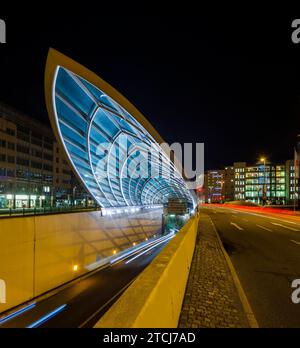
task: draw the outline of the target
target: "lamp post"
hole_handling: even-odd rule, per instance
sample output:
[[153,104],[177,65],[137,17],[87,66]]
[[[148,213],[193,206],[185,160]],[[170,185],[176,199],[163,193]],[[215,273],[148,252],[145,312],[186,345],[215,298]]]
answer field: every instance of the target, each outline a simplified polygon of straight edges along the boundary
[[266,176],[265,178],[266,170],[266,158],[264,157],[263,156],[260,160],[262,163],[263,161],[264,167],[263,184],[262,200],[263,204],[264,205],[265,205],[266,195]]

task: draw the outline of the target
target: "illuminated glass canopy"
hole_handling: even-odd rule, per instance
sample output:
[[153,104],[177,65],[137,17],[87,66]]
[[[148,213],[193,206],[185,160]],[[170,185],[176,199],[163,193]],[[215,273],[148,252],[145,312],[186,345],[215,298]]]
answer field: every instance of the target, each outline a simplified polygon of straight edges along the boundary
[[157,134],[143,117],[127,100],[97,76],[78,64],[54,50],[50,50],[47,63],[45,81],[47,105],[52,125],[58,139],[63,147],[74,170],[79,178],[91,194],[102,207],[133,206],[165,203],[169,197],[177,197],[186,199],[191,203],[192,197],[184,181],[178,171],[158,143]]

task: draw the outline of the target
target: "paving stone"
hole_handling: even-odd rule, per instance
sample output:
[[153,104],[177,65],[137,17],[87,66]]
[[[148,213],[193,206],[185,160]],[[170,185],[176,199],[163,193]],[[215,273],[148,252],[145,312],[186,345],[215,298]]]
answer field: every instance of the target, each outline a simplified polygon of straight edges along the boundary
[[198,228],[198,235],[186,290],[186,294],[183,303],[181,316],[179,322],[179,327],[190,327],[194,328],[209,327],[227,327],[229,328],[250,327],[235,286],[226,260],[221,249],[216,233],[207,214],[201,213]]

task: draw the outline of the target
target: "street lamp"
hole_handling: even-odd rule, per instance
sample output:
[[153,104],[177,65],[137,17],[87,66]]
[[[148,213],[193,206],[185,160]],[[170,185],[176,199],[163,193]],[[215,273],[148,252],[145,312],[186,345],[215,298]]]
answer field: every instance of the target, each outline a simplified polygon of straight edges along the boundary
[[266,159],[265,157],[261,157],[260,159],[261,163],[262,161],[264,165],[264,169],[263,184],[263,189],[262,198],[263,206],[266,198],[266,176],[265,178],[266,170]]

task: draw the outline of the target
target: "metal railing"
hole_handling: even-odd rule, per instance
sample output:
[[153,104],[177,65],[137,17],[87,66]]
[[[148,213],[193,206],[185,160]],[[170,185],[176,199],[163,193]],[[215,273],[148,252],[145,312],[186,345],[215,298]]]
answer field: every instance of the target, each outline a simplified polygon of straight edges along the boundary
[[0,218],[4,217],[23,216],[34,215],[53,214],[66,213],[72,212],[91,211],[97,210],[101,209],[97,206],[91,206],[87,207],[81,206],[68,206],[64,207],[46,207],[24,208],[7,208],[1,209],[0,207]]

